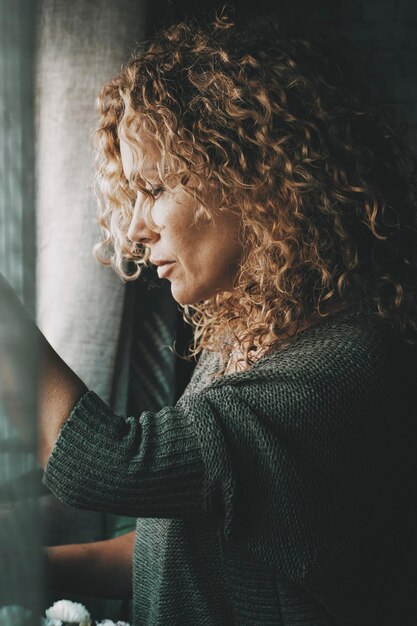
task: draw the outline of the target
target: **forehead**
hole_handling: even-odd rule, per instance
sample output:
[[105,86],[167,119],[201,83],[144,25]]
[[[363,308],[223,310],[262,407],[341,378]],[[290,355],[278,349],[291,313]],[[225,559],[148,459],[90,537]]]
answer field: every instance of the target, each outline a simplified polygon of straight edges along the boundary
[[140,173],[140,176],[146,179],[150,179],[158,177],[158,163],[160,156],[156,143],[147,135],[135,138],[128,136],[121,130],[119,136],[120,153],[124,174],[128,181],[133,174]]

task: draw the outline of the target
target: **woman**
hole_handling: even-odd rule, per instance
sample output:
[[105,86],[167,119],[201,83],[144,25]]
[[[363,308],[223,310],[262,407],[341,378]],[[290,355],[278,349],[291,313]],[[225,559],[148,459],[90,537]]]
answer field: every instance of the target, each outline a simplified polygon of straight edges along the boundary
[[[294,37],[269,22],[240,27],[222,17],[208,27],[182,23],[153,38],[102,92],[99,136],[102,240],[96,254],[127,280],[136,278],[145,262],[157,265],[159,277],[169,279],[173,295],[195,328],[194,354],[202,353],[190,385],[176,406],[127,418],[115,414],[39,339],[44,358],[39,416],[40,460],[45,468],[44,481],[58,497],[70,505],[138,517],[136,539],[130,534],[107,542],[50,548],[47,553],[61,589],[122,597],[133,593],[134,624],[318,624],[370,625],[414,623],[417,603],[412,569],[407,559],[414,519],[407,490],[413,481],[414,456],[406,454],[416,410],[405,356],[417,342],[417,244],[414,157],[403,144],[390,114],[374,106],[362,85],[330,57],[324,42]],[[14,319],[24,318],[16,301],[4,306]],[[9,359],[20,373],[22,368],[10,349]],[[21,319],[21,328],[31,330],[30,321]],[[6,393],[13,414],[13,392]]]

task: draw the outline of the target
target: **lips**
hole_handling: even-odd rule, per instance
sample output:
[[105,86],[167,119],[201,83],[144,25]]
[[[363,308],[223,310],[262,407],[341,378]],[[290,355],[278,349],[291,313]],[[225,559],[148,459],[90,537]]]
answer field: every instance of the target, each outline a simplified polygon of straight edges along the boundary
[[175,261],[171,261],[166,259],[151,259],[153,258],[149,259],[151,263],[152,264],[158,267],[161,266],[173,263]]
[[171,271],[175,262],[176,261],[171,261],[163,259],[150,259],[150,262],[157,267],[157,271],[159,278],[166,278],[167,276]]

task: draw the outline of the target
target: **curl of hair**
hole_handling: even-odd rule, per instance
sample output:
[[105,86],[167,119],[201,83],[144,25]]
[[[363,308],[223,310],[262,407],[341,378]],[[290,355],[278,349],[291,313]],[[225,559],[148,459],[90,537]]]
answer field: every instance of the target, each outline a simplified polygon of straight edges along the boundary
[[[377,104],[364,82],[355,77],[341,51],[337,57],[334,41],[318,36],[309,39],[286,32],[281,23],[263,19],[241,26],[222,14],[208,27],[185,21],[170,28],[143,45],[116,79],[106,85],[100,95],[101,119],[97,132],[99,161],[98,178],[101,200],[98,219],[105,237],[96,247],[97,258],[113,267],[125,281],[136,278],[147,259],[146,248],[131,243],[126,234],[132,214],[132,198],[121,166],[119,136],[121,128],[141,159],[141,133],[152,134],[161,152],[160,174],[167,186],[180,186],[195,197],[207,216],[212,214],[204,200],[215,189],[221,210],[240,210],[244,256],[234,292],[220,294],[185,309],[185,315],[195,328],[195,354],[203,348],[223,351],[225,336],[233,335],[249,364],[257,350],[265,350],[291,336],[290,330],[300,322],[330,314],[334,306],[349,305],[382,319],[409,343],[417,344],[417,262],[416,157],[405,141],[405,129],[390,109]],[[147,191],[138,166],[135,180],[138,188]]]

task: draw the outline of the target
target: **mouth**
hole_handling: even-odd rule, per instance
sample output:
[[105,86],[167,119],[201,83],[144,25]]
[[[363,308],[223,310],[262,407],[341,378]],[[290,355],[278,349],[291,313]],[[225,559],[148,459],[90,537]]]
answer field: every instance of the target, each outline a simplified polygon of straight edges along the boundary
[[168,275],[172,270],[175,263],[175,261],[172,261],[157,259],[153,260],[150,260],[151,263],[157,267],[157,271],[159,278],[166,278]]

